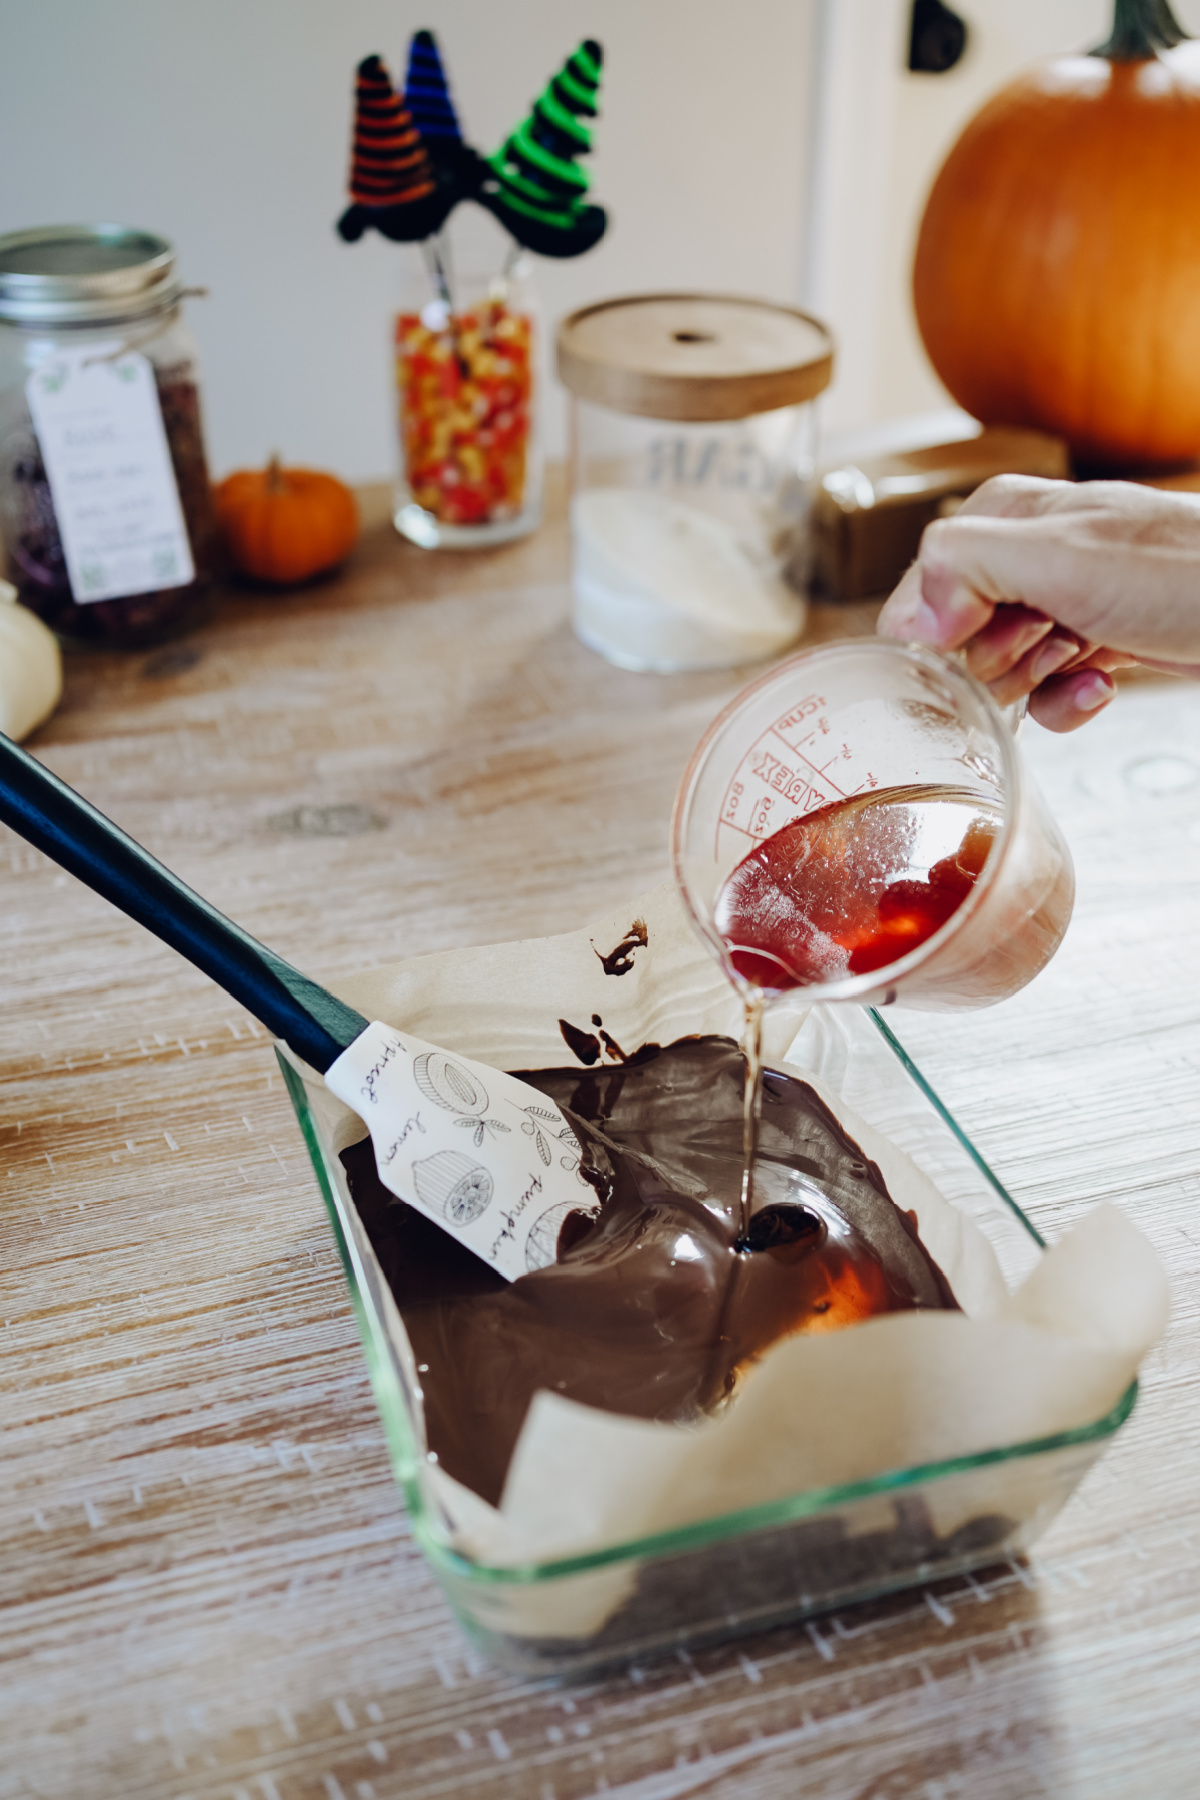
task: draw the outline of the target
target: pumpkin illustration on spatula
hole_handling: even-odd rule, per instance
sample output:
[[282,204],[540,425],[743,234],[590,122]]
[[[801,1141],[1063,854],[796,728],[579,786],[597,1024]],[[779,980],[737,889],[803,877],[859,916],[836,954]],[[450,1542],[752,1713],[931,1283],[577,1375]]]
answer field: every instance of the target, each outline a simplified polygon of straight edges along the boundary
[[488,1132],[508,1134],[510,1128],[498,1119],[485,1117],[489,1104],[489,1097],[481,1082],[465,1067],[446,1054],[438,1052],[417,1056],[413,1066],[413,1073],[417,1086],[428,1099],[445,1110],[463,1115],[455,1122],[470,1131],[476,1148],[481,1146]]

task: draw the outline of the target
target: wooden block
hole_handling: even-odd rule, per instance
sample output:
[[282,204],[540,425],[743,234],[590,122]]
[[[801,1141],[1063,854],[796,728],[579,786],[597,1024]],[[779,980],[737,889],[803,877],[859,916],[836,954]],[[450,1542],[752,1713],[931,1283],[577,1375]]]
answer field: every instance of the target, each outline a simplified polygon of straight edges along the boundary
[[867,457],[827,470],[818,482],[813,511],[813,584],[825,597],[842,602],[888,594],[915,556],[926,524],[951,512],[984,481],[997,474],[1014,473],[1062,479],[1070,474],[1067,447],[1062,440],[1031,430],[996,427],[955,442]]
[[1182,470],[1177,470],[1173,473],[1150,476],[1133,477],[1142,485],[1149,485],[1163,490],[1195,493],[1200,492],[1200,466]]

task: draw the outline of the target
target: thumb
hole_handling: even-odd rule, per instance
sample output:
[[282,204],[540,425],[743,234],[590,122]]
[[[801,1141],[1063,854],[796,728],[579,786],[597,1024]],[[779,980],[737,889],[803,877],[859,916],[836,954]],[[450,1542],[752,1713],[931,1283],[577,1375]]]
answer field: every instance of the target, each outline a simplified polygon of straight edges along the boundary
[[931,609],[922,592],[926,574],[919,560],[908,569],[880,612],[877,624],[878,635],[903,641],[914,640],[942,650],[957,649],[986,627],[993,615],[994,607],[957,582],[938,610]]

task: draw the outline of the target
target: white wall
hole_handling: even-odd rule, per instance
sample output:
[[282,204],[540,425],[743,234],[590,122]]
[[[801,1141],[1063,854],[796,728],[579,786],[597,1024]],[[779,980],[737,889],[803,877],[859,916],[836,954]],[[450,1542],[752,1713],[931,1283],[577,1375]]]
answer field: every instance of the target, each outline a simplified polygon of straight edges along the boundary
[[388,338],[401,257],[414,254],[371,235],[348,247],[332,231],[345,199],[354,63],[378,50],[401,82],[408,33],[426,24],[438,32],[466,133],[481,149],[492,150],[583,35],[599,37],[607,53],[593,191],[615,218],[609,238],[576,262],[537,264],[548,319],[601,295],[674,284],[794,297],[799,279],[815,0],[429,0],[92,0],[0,0],[0,231],[55,221],[117,219],[160,229],[178,244],[188,282],[209,286],[212,297],[189,305],[204,360],[208,431],[214,471],[263,460],[271,450],[360,479],[388,473],[393,461]]

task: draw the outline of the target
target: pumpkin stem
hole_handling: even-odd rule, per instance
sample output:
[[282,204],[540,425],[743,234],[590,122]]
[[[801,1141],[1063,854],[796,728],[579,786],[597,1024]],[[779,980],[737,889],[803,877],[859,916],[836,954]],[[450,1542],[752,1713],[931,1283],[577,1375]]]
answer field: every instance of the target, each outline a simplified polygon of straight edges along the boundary
[[1172,48],[1189,37],[1174,18],[1168,0],[1115,0],[1113,28],[1107,41],[1089,53],[1113,62],[1139,61],[1153,59],[1159,50]]
[[267,472],[267,492],[275,493],[279,491],[285,486],[282,476],[281,458],[279,452],[274,452],[271,456]]

